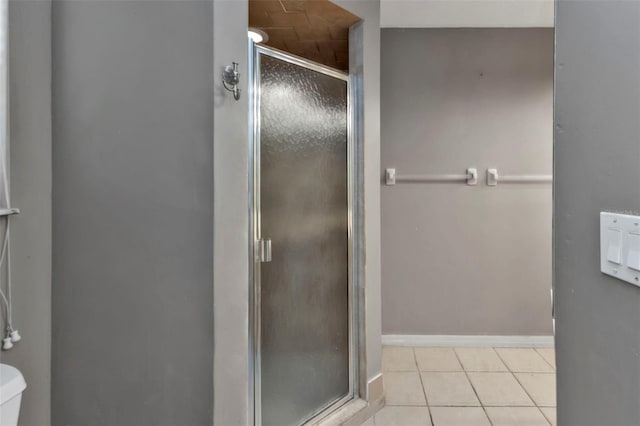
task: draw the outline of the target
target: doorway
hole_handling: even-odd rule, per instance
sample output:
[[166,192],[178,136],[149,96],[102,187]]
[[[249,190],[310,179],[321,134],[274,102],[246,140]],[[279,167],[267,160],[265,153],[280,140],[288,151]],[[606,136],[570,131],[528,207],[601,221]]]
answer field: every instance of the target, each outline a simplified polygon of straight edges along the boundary
[[[413,416],[402,424],[547,424],[555,422],[555,373],[551,287],[552,276],[553,70],[554,37],[552,28],[386,28],[382,30],[381,80],[382,278],[383,363],[386,405],[375,422],[379,426],[387,416]],[[397,78],[400,64],[403,78]]]
[[251,168],[253,172],[252,188],[253,278],[253,322],[254,414],[256,425],[300,425],[345,403],[356,395],[354,300],[352,217],[353,192],[353,141],[351,127],[349,76],[345,73],[278,50],[252,44],[253,127]]

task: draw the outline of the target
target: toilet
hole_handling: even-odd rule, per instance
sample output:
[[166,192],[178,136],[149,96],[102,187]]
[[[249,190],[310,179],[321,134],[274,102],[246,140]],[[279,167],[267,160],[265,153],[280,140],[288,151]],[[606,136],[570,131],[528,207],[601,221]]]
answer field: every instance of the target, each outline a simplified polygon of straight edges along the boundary
[[0,364],[0,426],[17,426],[22,393],[26,387],[26,383],[22,375],[19,370],[11,366],[4,364]]

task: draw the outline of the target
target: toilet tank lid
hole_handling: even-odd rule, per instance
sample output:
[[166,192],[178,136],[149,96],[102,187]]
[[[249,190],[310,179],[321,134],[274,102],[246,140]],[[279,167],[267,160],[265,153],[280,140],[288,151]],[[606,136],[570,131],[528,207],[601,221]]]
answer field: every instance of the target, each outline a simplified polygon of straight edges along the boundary
[[22,375],[19,370],[11,366],[4,364],[0,364],[0,406],[22,392],[26,387],[26,383]]

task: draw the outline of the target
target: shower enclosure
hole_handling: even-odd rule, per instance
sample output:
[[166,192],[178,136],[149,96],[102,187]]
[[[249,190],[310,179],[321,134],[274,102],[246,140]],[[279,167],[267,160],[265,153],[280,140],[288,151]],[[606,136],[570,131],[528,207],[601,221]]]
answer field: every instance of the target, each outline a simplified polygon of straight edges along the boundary
[[251,255],[254,260],[252,271],[252,327],[254,419],[257,426],[294,426],[303,424],[349,401],[356,394],[355,317],[353,265],[353,145],[348,74],[272,49],[252,44],[252,168],[252,238]]

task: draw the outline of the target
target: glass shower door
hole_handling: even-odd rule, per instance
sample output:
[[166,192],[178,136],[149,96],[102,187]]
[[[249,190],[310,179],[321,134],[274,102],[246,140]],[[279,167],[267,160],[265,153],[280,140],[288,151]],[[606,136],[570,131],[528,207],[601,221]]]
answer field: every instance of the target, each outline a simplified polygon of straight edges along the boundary
[[350,244],[348,102],[347,76],[258,46],[256,56],[258,129],[256,138],[257,196],[256,234],[266,252],[256,271],[257,344],[256,419],[264,426],[296,426],[304,423],[318,413],[351,396]]

